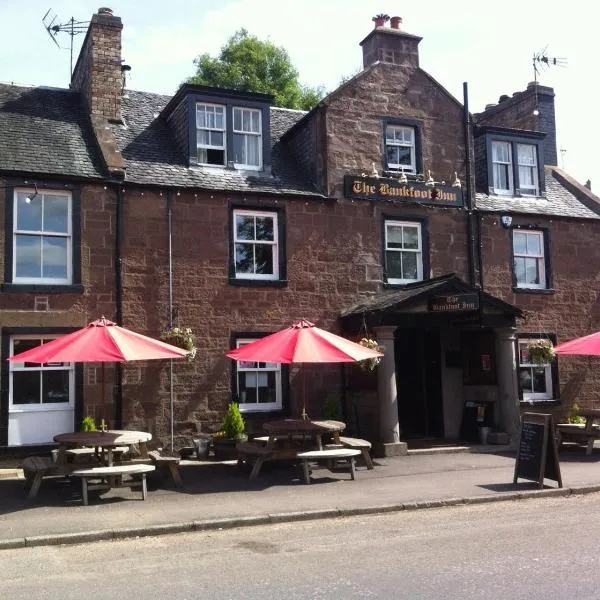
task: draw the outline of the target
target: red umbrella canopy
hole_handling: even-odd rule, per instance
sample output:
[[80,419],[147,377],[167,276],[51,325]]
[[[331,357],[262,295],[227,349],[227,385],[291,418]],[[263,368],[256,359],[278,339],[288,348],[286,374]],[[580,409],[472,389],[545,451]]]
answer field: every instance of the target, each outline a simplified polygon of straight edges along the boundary
[[375,358],[383,356],[380,352],[370,349],[319,328],[309,321],[302,320],[280,331],[226,353],[231,359],[258,362],[268,362],[288,364],[293,363],[329,363],[352,362]]
[[557,354],[574,355],[600,355],[600,332],[596,332],[591,334],[565,342],[554,347],[554,352]]
[[16,362],[44,363],[51,362],[123,362],[137,360],[180,358],[187,356],[190,352],[129,330],[121,327],[103,317],[90,323],[84,328],[63,336],[37,347],[12,356],[8,360]]

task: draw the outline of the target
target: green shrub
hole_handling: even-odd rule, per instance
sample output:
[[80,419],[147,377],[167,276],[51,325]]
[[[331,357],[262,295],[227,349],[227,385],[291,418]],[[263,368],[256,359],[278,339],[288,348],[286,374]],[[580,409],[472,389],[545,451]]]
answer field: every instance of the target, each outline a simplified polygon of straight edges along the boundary
[[577,403],[574,403],[570,409],[567,418],[567,423],[581,424],[585,424],[585,418],[579,415],[579,407]]
[[82,419],[81,426],[81,431],[86,432],[91,431],[95,431],[97,430],[95,422],[93,417],[89,416],[87,416]]
[[225,433],[225,437],[232,439],[236,439],[242,435],[245,429],[245,423],[241,414],[237,403],[231,402],[229,404],[220,429]]

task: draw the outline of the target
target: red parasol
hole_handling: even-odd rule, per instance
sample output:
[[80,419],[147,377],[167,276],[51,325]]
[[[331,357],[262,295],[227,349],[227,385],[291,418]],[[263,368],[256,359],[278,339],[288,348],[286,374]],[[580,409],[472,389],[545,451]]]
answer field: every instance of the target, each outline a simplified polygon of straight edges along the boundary
[[565,342],[554,347],[555,354],[574,355],[600,355],[600,332],[596,332],[591,334]]
[[[319,328],[309,321],[302,320],[282,330],[236,349],[228,351],[225,355],[237,361],[268,362],[285,364],[298,363],[329,363],[352,362],[382,357],[382,353],[371,349]],[[302,416],[306,417],[305,405]]]

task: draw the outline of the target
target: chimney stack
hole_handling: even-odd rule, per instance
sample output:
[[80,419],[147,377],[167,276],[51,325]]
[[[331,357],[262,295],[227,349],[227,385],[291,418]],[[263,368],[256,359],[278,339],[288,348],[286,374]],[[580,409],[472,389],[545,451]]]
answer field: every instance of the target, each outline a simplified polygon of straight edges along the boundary
[[406,33],[399,28],[403,20],[398,16],[391,17],[389,27],[384,26],[388,19],[383,20],[377,17],[387,17],[387,15],[379,15],[374,17],[375,27],[360,43],[363,50],[363,66],[366,68],[377,62],[382,62],[415,69],[419,67],[418,45],[422,38],[417,36]]
[[75,67],[71,79],[71,88],[81,92],[88,106],[91,115],[103,117],[111,121],[121,122],[122,75],[121,62],[121,39],[122,23],[120,17],[114,16],[112,10],[102,6],[92,18]]

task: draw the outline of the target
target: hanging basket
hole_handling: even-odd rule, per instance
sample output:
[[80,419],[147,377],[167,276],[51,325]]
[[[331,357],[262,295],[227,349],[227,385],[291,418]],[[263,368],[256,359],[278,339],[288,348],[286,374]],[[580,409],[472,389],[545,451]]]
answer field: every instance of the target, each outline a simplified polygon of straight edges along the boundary
[[[377,357],[375,358],[367,359],[359,362],[360,367],[364,370],[368,372],[373,372],[380,363],[382,358]],[[367,337],[362,337],[358,342],[358,344],[366,348],[377,351],[381,352],[382,350],[377,341],[371,338]]]
[[537,340],[529,343],[527,347],[530,362],[534,364],[547,364],[551,363],[555,356],[553,345],[549,340]]
[[194,360],[197,350],[195,343],[195,336],[191,328],[187,327],[169,327],[161,333],[160,339],[166,343],[188,351],[190,354],[187,355],[188,360]]

